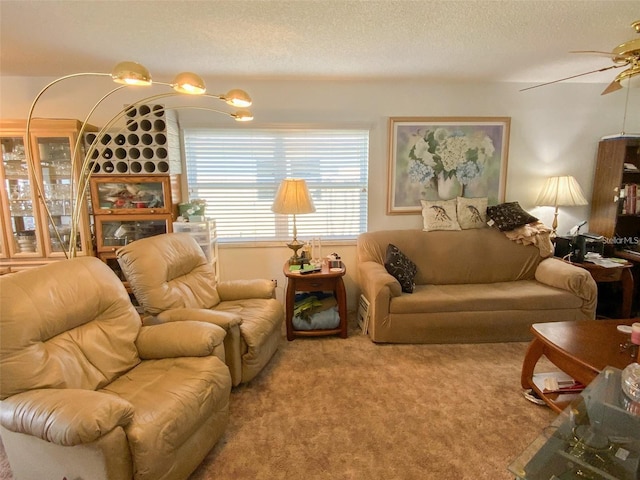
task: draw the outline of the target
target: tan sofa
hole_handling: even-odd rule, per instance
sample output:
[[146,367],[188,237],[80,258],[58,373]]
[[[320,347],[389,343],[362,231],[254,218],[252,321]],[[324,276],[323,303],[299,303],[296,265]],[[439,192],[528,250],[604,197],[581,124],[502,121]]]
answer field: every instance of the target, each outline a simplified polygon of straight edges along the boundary
[[166,480],[186,479],[198,466],[223,433],[228,421],[231,381],[228,369],[222,360],[224,330],[217,326],[195,322],[144,327],[122,283],[108,266],[93,256],[55,262],[43,267],[0,277],[0,432],[15,479]]
[[281,303],[274,298],[275,285],[271,280],[263,279],[229,281],[216,283],[215,272],[196,241],[187,233],[170,233],[138,240],[120,249],[116,253],[120,265],[138,301],[151,316],[147,323],[195,320],[216,324],[225,329],[225,360],[230,370],[234,386],[251,381],[267,364],[277,350],[281,339],[284,311]]
[[[511,241],[497,229],[482,228],[455,231],[390,230],[364,233],[359,236],[357,246],[358,279],[362,293],[370,303],[368,335],[374,342],[408,343],[442,343],[523,341],[532,338],[529,330],[531,323],[594,319],[597,299],[597,286],[587,271],[556,258],[541,259],[539,249],[532,245],[525,246]],[[384,268],[386,249],[391,243],[417,265],[414,293],[402,293],[399,282]]]

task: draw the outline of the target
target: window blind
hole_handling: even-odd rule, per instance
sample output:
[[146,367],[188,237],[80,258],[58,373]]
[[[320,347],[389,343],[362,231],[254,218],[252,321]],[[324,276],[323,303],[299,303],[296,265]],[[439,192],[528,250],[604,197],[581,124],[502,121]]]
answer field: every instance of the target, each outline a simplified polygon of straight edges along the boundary
[[285,178],[300,178],[305,179],[316,208],[315,213],[296,216],[298,239],[302,241],[317,237],[327,240],[352,239],[366,230],[367,212],[368,158],[369,134],[367,130],[292,129],[185,129],[184,134],[184,147],[190,199],[203,199],[207,202],[206,215],[216,220],[220,243],[283,241],[291,240],[293,235],[293,216],[272,213],[271,206],[281,180]]

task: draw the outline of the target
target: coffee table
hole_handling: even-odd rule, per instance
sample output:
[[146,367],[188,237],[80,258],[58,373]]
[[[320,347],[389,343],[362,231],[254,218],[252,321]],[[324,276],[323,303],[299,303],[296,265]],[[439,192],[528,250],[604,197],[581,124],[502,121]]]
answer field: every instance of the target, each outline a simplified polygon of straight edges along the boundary
[[617,325],[630,325],[640,319],[623,319],[619,320],[592,320],[568,322],[554,322],[533,324],[531,328],[534,337],[528,348],[523,363],[521,375],[521,384],[524,389],[533,389],[555,412],[561,412],[575,396],[571,394],[545,393],[534,381],[534,370],[540,358],[544,356],[562,371],[586,386],[608,365],[622,370],[629,364],[639,359],[630,355],[629,351],[621,351],[620,344],[629,340],[629,335],[618,331]]

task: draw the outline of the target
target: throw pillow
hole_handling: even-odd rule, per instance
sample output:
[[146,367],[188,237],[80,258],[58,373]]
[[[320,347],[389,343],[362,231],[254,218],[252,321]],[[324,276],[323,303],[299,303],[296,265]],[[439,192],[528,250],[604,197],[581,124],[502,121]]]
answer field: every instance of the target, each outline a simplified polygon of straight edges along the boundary
[[487,215],[490,219],[489,225],[495,225],[500,231],[509,231],[527,224],[538,221],[538,219],[522,209],[518,202],[509,202],[497,205],[487,207]]
[[482,198],[473,198],[457,197],[457,218],[461,229],[468,229],[483,228],[486,226],[487,216],[487,206],[488,200],[486,197]]
[[412,293],[415,286],[414,280],[417,272],[417,266],[393,244],[389,244],[387,248],[385,262],[384,264],[387,272],[397,279],[401,286],[402,291],[408,293]]
[[461,230],[460,226],[457,219],[457,215],[456,211],[457,205],[456,199],[442,201],[431,201],[421,200],[422,206],[422,210],[424,231],[443,230]]

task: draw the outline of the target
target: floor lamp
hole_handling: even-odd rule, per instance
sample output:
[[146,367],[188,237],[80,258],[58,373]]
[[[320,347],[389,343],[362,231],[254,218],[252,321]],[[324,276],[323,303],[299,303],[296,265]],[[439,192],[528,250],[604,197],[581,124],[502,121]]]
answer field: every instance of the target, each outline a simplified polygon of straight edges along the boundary
[[[178,74],[172,83],[152,81],[149,71],[142,65],[135,62],[126,61],[118,63],[110,73],[81,72],[64,76],[54,80],[43,87],[32,102],[27,118],[25,136],[28,140],[36,106],[43,94],[55,85],[68,79],[79,77],[110,77],[117,86],[106,93],[92,106],[82,124],[71,156],[72,162],[72,171],[75,171],[75,160],[81,161],[79,180],[75,186],[72,175],[72,190],[71,197],[72,207],[70,240],[65,254],[68,258],[76,256],[76,242],[72,240],[76,238],[81,204],[85,202],[89,181],[92,171],[90,167],[91,159],[100,138],[126,116],[128,109],[146,102],[177,96],[194,97],[202,99],[211,98],[222,101],[233,107],[241,108],[234,113],[196,105],[185,105],[165,108],[170,109],[191,108],[205,110],[227,115],[238,121],[249,121],[254,118],[249,111],[244,109],[252,104],[251,97],[243,90],[233,89],[225,94],[206,94],[206,86],[201,77],[192,72],[183,72]],[[149,87],[155,84],[170,87],[171,93],[148,96],[119,110],[96,135],[94,143],[81,155],[81,147],[84,132],[94,112],[108,97],[124,88],[133,86]],[[58,229],[46,204],[43,185],[36,179],[33,185],[42,204],[52,228],[61,245],[64,245]],[[26,157],[33,171],[37,170],[31,148],[31,142],[27,141],[25,145]],[[127,127],[123,126],[119,134]]]
[[581,188],[576,180],[573,176],[559,176],[557,177],[549,177],[546,181],[536,201],[536,205],[541,206],[551,206],[555,207],[553,223],[552,224],[552,237],[555,238],[557,234],[558,218],[558,206],[571,206],[588,205]]
[[306,181],[302,179],[284,179],[281,183],[275,197],[271,210],[275,213],[293,215],[293,240],[286,245],[293,250],[293,254],[289,260],[289,265],[298,265],[302,263],[297,251],[304,245],[297,240],[296,214],[315,213],[315,206],[307,188]]

